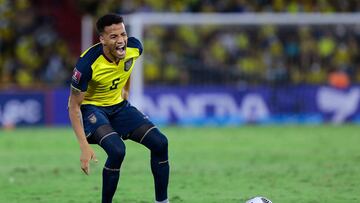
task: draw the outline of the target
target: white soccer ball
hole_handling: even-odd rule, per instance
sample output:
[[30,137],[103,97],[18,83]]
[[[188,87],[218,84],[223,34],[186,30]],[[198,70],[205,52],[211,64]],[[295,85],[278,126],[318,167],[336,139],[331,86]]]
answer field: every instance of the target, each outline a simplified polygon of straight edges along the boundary
[[271,203],[273,202],[268,199],[264,197],[255,197],[253,198],[252,198],[246,201],[246,203]]

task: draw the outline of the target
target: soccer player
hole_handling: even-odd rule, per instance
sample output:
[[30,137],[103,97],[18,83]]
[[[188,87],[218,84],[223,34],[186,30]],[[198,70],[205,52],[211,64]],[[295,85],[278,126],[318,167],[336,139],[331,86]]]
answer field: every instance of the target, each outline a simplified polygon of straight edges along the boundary
[[125,154],[125,146],[123,140],[129,139],[145,146],[150,150],[151,158],[151,168],[154,179],[156,203],[169,203],[167,192],[169,177],[168,146],[168,140],[149,119],[133,106],[129,103],[128,98],[130,86],[130,76],[136,61],[143,51],[142,43],[137,39],[133,37],[128,37],[122,16],[114,14],[107,14],[98,19],[96,25],[99,36],[100,42],[92,46],[81,55],[74,69],[72,77],[71,90],[69,100],[69,115],[73,129],[76,135],[81,151],[80,159],[81,167],[85,174],[90,174],[89,162],[92,160],[96,161],[95,153],[89,144],[97,144],[104,149],[108,156],[102,174],[103,178],[102,189],[102,203],[111,203],[118,184],[120,171]]

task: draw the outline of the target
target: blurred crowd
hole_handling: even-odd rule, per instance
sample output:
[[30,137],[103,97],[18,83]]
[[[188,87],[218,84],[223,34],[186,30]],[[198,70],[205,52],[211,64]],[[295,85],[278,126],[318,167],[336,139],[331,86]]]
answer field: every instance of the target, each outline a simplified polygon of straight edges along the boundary
[[220,27],[198,26],[194,27],[190,26],[165,27],[159,26],[147,28],[144,43],[145,51],[145,78],[152,84],[164,83],[183,84],[229,84],[233,85],[256,84],[326,84],[331,73],[346,73],[353,82],[360,82],[360,57],[359,53],[360,35],[360,27],[352,26],[333,25],[323,26],[267,26],[224,26]]
[[[359,59],[360,31],[360,26],[331,25],[323,26],[277,26],[273,25],[251,26],[156,26],[146,27],[143,40],[144,48],[144,77],[147,84],[227,84],[234,85],[271,83],[272,84],[296,84],[300,83],[321,84],[328,82],[330,75],[334,73],[344,73],[353,82],[360,83],[360,63]],[[12,86],[27,87],[54,87],[67,85],[71,76],[71,72],[80,52],[72,51],[70,47],[74,44],[61,36],[67,30],[58,30],[57,19],[39,12],[38,5],[46,1],[36,0],[0,0],[0,88]],[[73,3],[75,12],[86,13],[96,17],[108,12],[127,14],[137,12],[284,12],[292,13],[297,12],[358,12],[360,8],[360,1],[352,0],[256,0],[252,1],[238,0],[175,0],[171,1],[147,0],[106,0],[102,1],[94,0],[79,0]],[[49,4],[59,3],[59,0],[48,0]],[[69,11],[61,11],[65,16]]]
[[0,79],[0,88],[25,87],[32,87],[56,86],[63,85],[71,74],[72,68],[74,62],[66,42],[60,38],[57,31],[54,27],[54,20],[49,16],[43,16],[39,14],[35,5],[30,0],[0,0]]
[[134,0],[130,1],[126,0],[105,0],[101,2],[96,0],[82,0],[83,5],[91,5],[88,10],[92,12],[103,13],[109,11],[126,14],[128,13],[141,12],[292,12],[355,12],[360,10],[360,2],[356,0]]

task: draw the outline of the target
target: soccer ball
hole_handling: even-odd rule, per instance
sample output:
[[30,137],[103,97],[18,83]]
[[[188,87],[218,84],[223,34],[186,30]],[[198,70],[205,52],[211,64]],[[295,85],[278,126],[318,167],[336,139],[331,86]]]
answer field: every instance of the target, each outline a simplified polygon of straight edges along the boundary
[[246,203],[271,203],[273,202],[268,199],[264,197],[255,197],[253,198],[252,198],[246,201]]

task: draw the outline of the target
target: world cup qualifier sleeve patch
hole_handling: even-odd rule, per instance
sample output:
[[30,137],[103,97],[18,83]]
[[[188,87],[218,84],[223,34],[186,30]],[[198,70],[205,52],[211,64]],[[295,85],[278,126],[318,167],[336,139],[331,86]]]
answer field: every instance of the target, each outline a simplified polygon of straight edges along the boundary
[[79,71],[75,68],[74,68],[72,77],[72,81],[76,83],[77,84],[79,84],[81,78],[81,74],[82,75],[80,71]]

